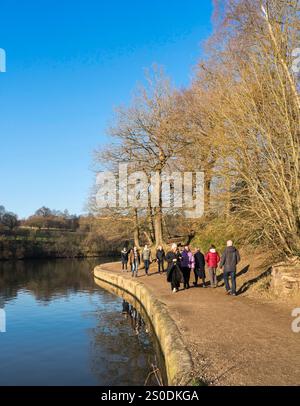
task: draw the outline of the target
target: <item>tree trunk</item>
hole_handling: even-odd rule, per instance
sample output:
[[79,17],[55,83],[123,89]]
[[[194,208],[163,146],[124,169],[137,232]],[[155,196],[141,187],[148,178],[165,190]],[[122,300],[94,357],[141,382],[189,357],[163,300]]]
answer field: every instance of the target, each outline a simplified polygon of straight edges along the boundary
[[210,213],[211,207],[211,188],[212,178],[211,174],[205,173],[204,188],[204,213],[205,215]]
[[229,175],[227,175],[225,179],[226,190],[225,203],[225,213],[224,213],[226,218],[230,217],[232,205],[232,200],[231,202],[232,197],[231,188],[231,179]]
[[138,210],[136,209],[134,209],[134,245],[138,248],[140,248],[140,233],[138,217]]
[[[149,192],[148,197],[148,218],[149,230],[150,232],[148,238],[152,240],[148,241],[152,243],[150,244],[153,245],[155,238],[155,234],[154,219],[153,210],[151,200],[151,195]],[[149,182],[150,184],[150,179]]]
[[149,233],[148,233],[145,231],[143,232],[147,240],[149,245],[152,246],[153,244],[153,240]]
[[155,231],[155,240],[156,246],[162,245],[164,244],[163,239],[163,235],[162,216],[162,208],[160,207],[155,209],[155,217],[154,221]]
[[169,239],[172,237],[168,227],[167,224],[166,220],[163,216],[163,225],[165,232],[166,232]]
[[163,237],[163,221],[162,200],[162,185],[161,174],[162,170],[160,168],[159,173],[159,181],[157,185],[156,184],[158,195],[158,205],[159,206],[154,209],[154,226],[155,240],[156,246],[162,245],[164,244]]

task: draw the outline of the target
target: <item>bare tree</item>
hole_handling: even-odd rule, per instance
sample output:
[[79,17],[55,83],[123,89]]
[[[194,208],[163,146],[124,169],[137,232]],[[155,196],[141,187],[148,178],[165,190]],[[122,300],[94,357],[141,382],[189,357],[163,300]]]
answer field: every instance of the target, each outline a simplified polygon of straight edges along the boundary
[[[132,170],[145,172],[148,177],[154,172],[159,174],[160,181],[155,184],[153,192],[158,195],[158,203],[154,208],[149,198],[148,205],[148,218],[150,229],[149,237],[158,245],[163,244],[163,223],[162,190],[161,174],[184,147],[187,141],[180,128],[180,117],[174,91],[171,87],[169,81],[160,69],[154,68],[153,72],[147,73],[147,86],[139,88],[131,106],[127,108],[117,108],[115,123],[110,130],[111,136],[115,139],[115,143],[106,154],[107,159],[111,161],[128,162]],[[100,152],[101,161],[104,153]],[[153,231],[154,236],[150,237]]]
[[300,191],[299,186],[300,174],[299,170],[300,142],[299,124],[300,120],[298,84],[291,68],[293,50],[299,40],[299,1],[284,2],[279,0],[261,1],[240,0],[223,2],[224,14],[217,37],[223,39],[215,47],[207,69],[211,72],[210,86],[214,89],[215,96],[212,104],[214,121],[217,129],[216,136],[223,142],[219,162],[220,176],[231,177],[230,185],[243,185],[242,189],[234,187],[234,211],[240,215],[240,220],[247,225],[250,234],[257,239],[269,241],[279,250],[291,256],[300,252]]

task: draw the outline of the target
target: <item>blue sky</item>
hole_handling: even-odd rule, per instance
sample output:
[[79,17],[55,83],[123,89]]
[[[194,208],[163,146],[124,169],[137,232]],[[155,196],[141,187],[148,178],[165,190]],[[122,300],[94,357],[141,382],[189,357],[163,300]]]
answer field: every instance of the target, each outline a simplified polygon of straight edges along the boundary
[[73,213],[82,214],[93,180],[91,168],[93,150],[109,141],[105,134],[115,106],[128,103],[137,84],[143,80],[144,70],[154,63],[163,65],[177,86],[186,86],[192,77],[193,67],[201,55],[201,43],[210,35],[212,6],[210,0],[54,0],[1,0],[0,11],[0,47],[7,51],[7,73],[0,73],[0,171],[1,175],[0,204],[24,217],[30,215],[38,208],[45,205],[53,209],[67,209]]

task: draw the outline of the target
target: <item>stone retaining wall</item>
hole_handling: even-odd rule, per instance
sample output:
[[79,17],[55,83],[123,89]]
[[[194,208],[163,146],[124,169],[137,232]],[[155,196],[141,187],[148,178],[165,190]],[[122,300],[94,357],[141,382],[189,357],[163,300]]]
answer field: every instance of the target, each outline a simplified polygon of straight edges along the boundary
[[277,296],[284,296],[282,297],[293,296],[300,297],[300,261],[298,257],[294,257],[288,261],[277,264],[272,267],[272,278],[271,287],[274,292]]
[[[135,300],[137,300],[144,310],[152,325],[154,331],[160,344],[162,352],[164,356],[167,375],[169,385],[180,386],[189,385],[192,381],[192,377],[193,365],[191,356],[184,343],[182,337],[176,324],[169,314],[167,307],[156,298],[144,284],[134,279],[128,279],[111,271],[107,271],[104,265],[100,265],[94,269],[95,282],[101,281],[119,289],[118,295],[123,297],[121,292],[126,292]],[[101,283],[98,284],[103,287]]]

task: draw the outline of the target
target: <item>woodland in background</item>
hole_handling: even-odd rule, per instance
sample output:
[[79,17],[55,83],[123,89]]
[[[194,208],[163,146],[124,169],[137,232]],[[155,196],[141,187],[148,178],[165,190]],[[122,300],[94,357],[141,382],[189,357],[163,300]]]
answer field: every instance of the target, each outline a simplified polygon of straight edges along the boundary
[[[129,233],[125,225],[111,224],[110,219],[97,219],[91,215],[81,216],[70,215],[67,211],[61,212],[43,207],[35,212],[35,214],[24,220],[19,220],[16,214],[6,211],[4,207],[0,205],[0,260],[34,258],[74,258],[87,257],[110,256],[117,255],[123,247],[124,241],[129,240]],[[130,241],[126,242],[129,246]]]
[[292,52],[300,46],[299,0],[221,0],[215,2],[214,33],[205,45],[206,53],[197,65],[192,83],[187,89],[176,89],[158,66],[146,73],[146,85],[138,88],[131,105],[118,108],[113,123],[109,131],[112,141],[108,146],[95,152],[95,172],[105,168],[117,172],[119,163],[128,163],[130,172],[144,171],[150,179],[150,173],[201,171],[205,172],[205,215],[201,218],[191,219],[184,216],[183,209],[162,207],[162,185],[159,181],[153,190],[159,197],[159,207],[152,207],[150,197],[147,209],[134,208],[98,210],[95,200],[95,191],[90,198],[88,215],[79,217],[43,207],[27,219],[20,221],[16,215],[0,207],[0,259],[36,257],[73,257],[105,255],[118,252],[125,245],[141,246],[146,243],[153,247],[174,241],[184,243],[191,241],[205,251],[214,242],[220,250],[231,237],[237,244],[267,247],[277,256],[300,256],[300,127],[299,73],[293,72],[292,65],[296,62]]
[[152,246],[163,244],[177,235],[191,239],[196,231],[195,244],[209,245],[215,238],[223,245],[227,238],[247,244],[271,247],[277,255],[290,257],[300,255],[300,117],[299,74],[293,72],[293,51],[300,47],[299,0],[229,0],[215,2],[214,35],[206,42],[206,55],[198,64],[194,79],[188,89],[175,89],[161,69],[156,67],[146,75],[147,85],[138,89],[131,105],[117,108],[114,123],[109,131],[113,141],[106,149],[100,148],[95,154],[95,172],[105,167],[117,173],[118,163],[129,163],[129,171],[143,171],[150,177],[151,172],[178,171],[205,171],[205,216],[200,219],[186,219],[180,209],[162,207],[162,183],[157,183],[155,192],[160,195],[160,204],[158,208],[151,207],[150,198],[148,209],[109,210],[99,211],[95,202],[95,194],[91,196],[90,208],[95,215],[108,216],[113,222],[129,224],[135,244],[139,246],[146,241]]

